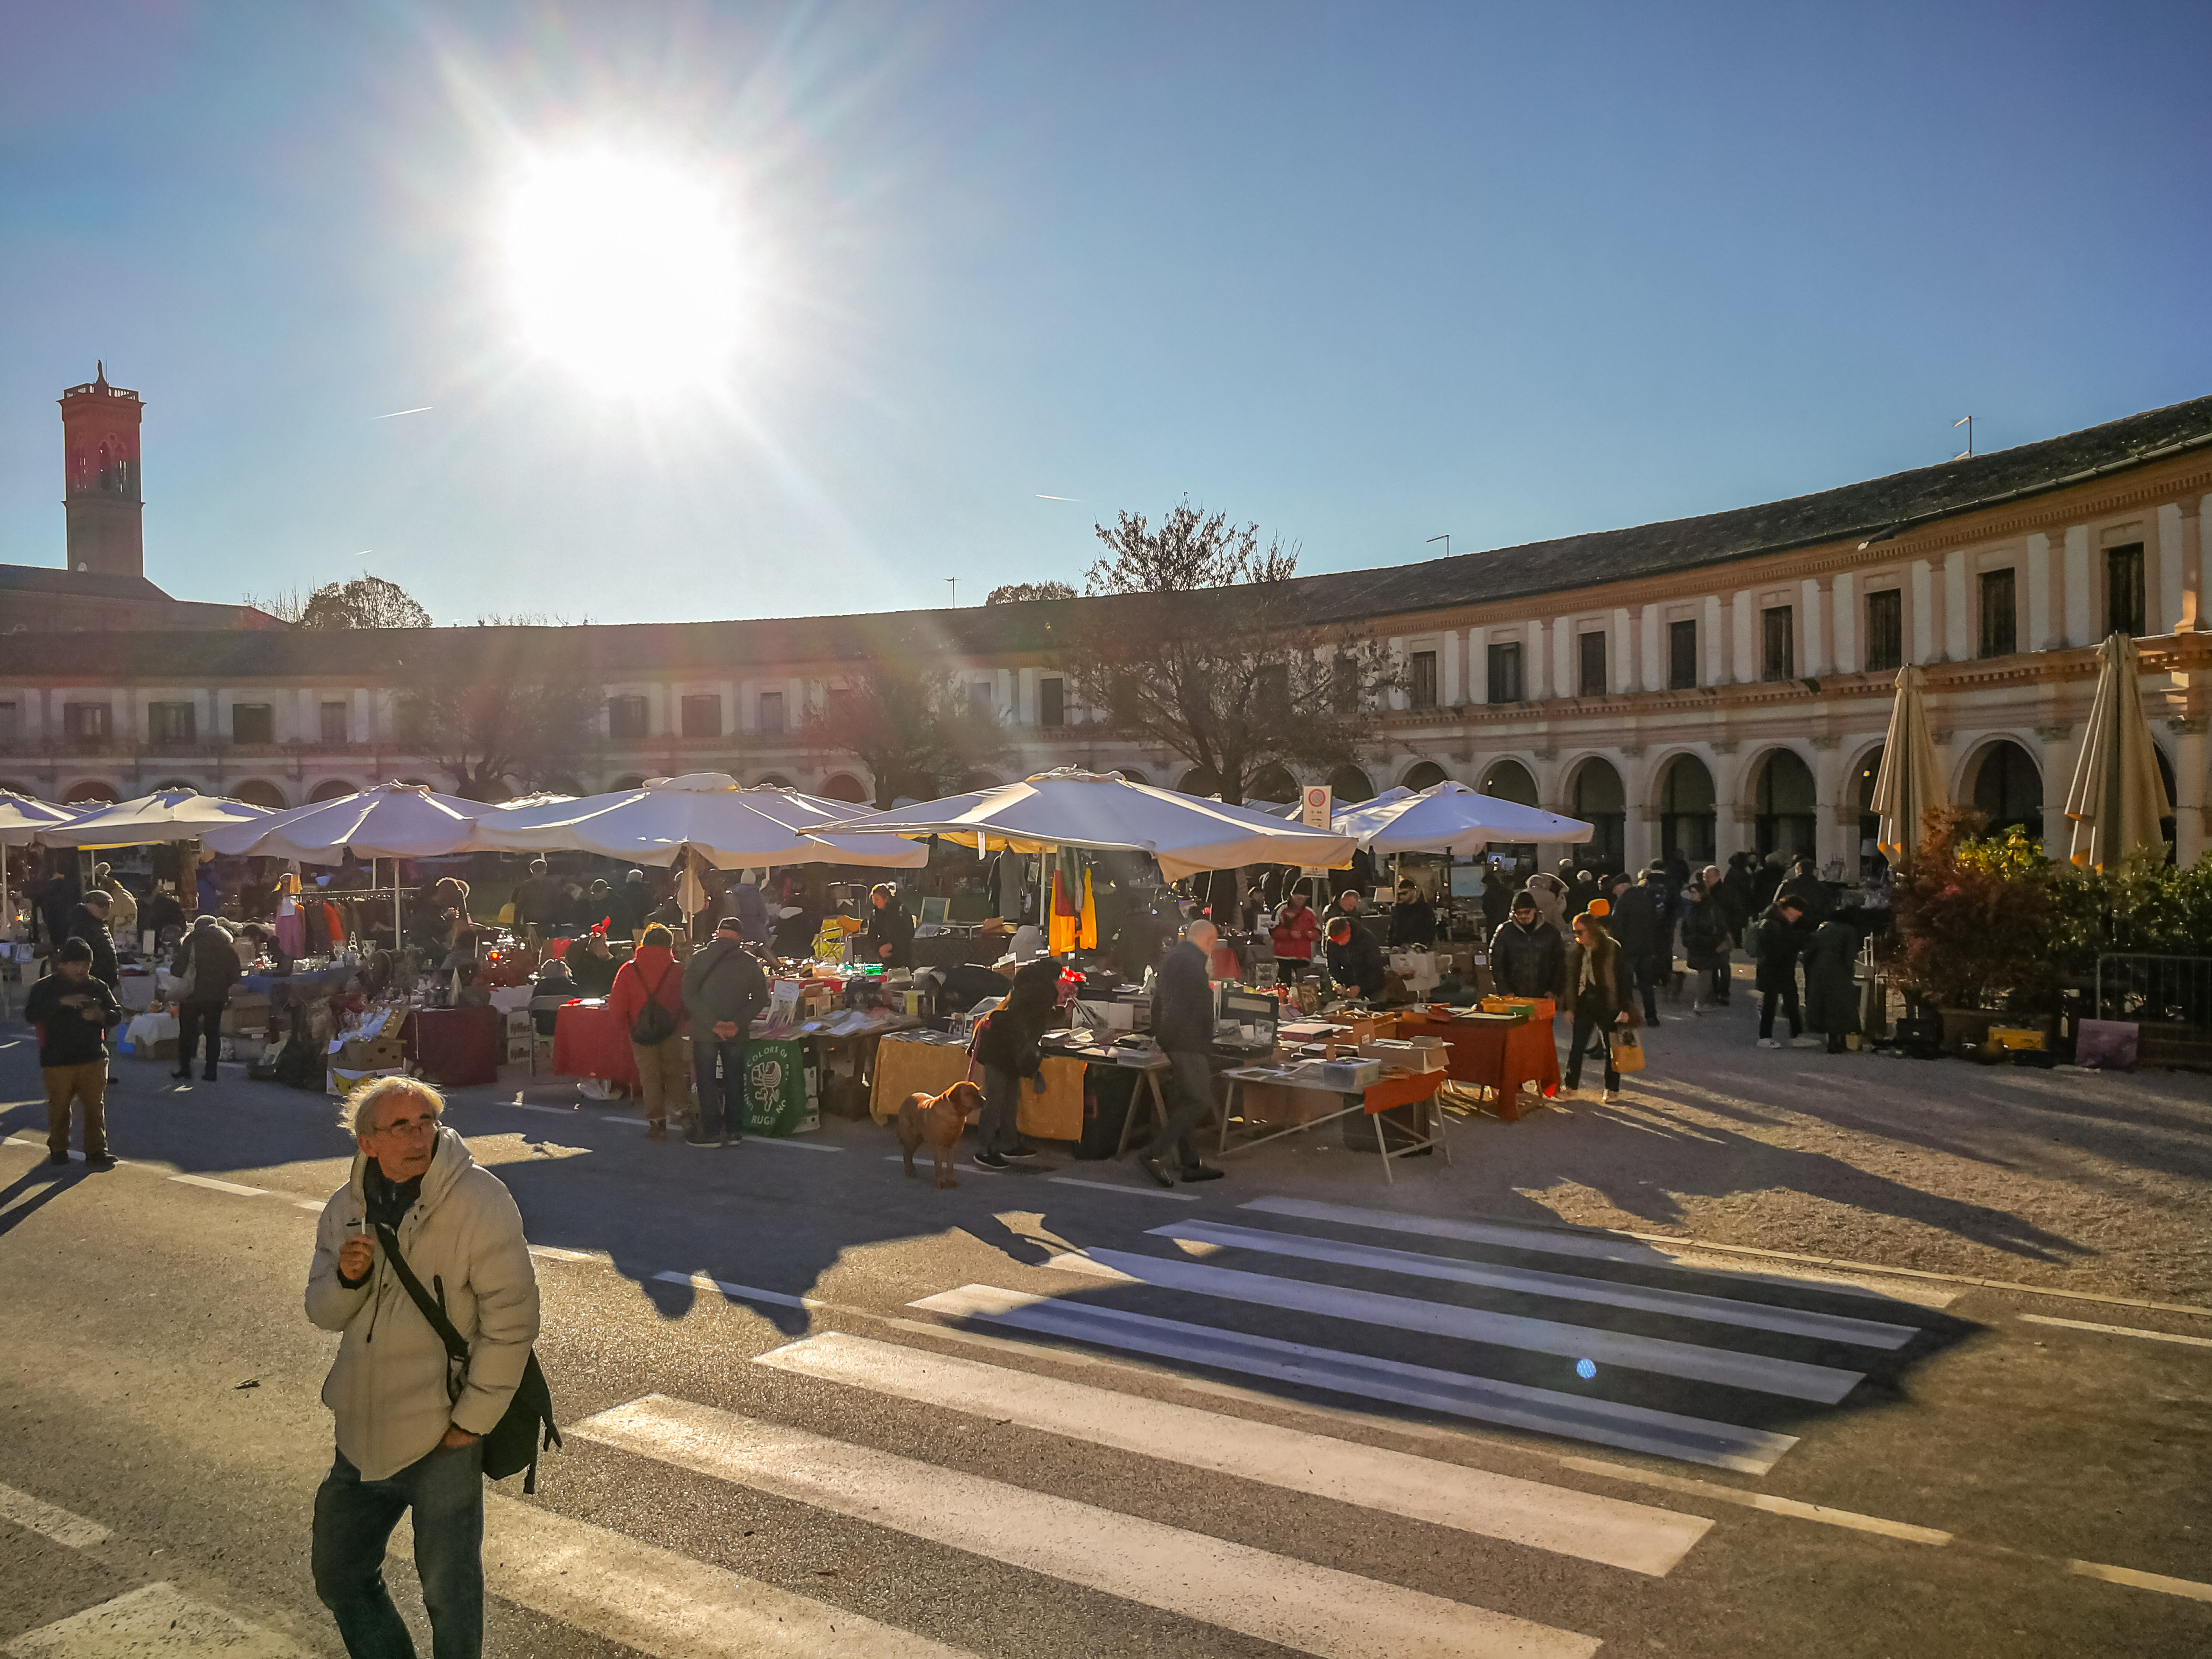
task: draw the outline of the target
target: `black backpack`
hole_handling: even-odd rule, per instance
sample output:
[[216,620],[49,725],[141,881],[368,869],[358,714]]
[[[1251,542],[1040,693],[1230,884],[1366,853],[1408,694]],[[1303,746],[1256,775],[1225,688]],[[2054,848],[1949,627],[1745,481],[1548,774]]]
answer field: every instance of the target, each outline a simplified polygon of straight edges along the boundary
[[[523,1491],[534,1496],[538,1460],[542,1448],[558,1448],[563,1443],[554,1422],[549,1387],[533,1350],[527,1358],[524,1374],[499,1423],[482,1437],[484,1474],[495,1480],[526,1470]],[[464,1389],[470,1355],[468,1346],[438,1302],[433,1300],[407,1265],[392,1228],[380,1225],[376,1229],[388,1259],[411,1299],[445,1345],[449,1355],[448,1393],[456,1401]],[[542,1423],[544,1432],[542,1445],[538,1432]]]
[[[634,1043],[644,1047],[656,1046],[678,1035],[678,1023],[676,1016],[658,1000],[658,991],[665,982],[668,972],[664,972],[661,981],[648,989],[647,1002],[631,1024],[629,1034]],[[643,983],[641,972],[638,979]]]

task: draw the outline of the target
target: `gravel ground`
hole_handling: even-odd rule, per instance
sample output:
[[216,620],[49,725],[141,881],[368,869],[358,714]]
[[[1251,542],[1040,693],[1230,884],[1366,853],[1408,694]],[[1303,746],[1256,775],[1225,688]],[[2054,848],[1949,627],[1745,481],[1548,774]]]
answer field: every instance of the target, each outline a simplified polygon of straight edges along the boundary
[[1569,1115],[1547,1110],[1515,1125],[1482,1119],[1460,1123],[1452,1139],[1455,1162],[1400,1160],[1395,1187],[1384,1188],[1375,1158],[1345,1155],[1334,1133],[1297,1138],[1230,1161],[1240,1179],[1324,1186],[1338,1201],[1648,1231],[1882,1265],[2167,1301],[2212,1304],[2212,1078],[2147,1070],[2129,1075],[2038,1070],[1756,1047],[1755,997],[1739,981],[1733,1006],[1697,1018],[1662,999],[1662,1024],[1646,1032],[1648,1069],[1626,1079],[1623,1101],[1606,1106],[1590,1072]]

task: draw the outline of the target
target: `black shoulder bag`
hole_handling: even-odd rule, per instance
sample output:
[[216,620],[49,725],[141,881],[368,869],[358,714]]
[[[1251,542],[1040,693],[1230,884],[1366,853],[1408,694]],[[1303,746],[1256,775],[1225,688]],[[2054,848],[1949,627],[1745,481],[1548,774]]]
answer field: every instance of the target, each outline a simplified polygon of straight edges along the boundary
[[[534,1496],[538,1454],[543,1448],[558,1448],[563,1443],[554,1422],[550,1390],[533,1350],[527,1357],[525,1371],[499,1423],[482,1437],[484,1474],[495,1480],[526,1470],[524,1493]],[[449,1395],[458,1400],[470,1359],[469,1347],[439,1304],[427,1292],[407,1265],[392,1228],[380,1224],[376,1230],[388,1259],[413,1302],[444,1343],[455,1370],[448,1369]],[[538,1431],[541,1422],[544,1431],[542,1446]]]

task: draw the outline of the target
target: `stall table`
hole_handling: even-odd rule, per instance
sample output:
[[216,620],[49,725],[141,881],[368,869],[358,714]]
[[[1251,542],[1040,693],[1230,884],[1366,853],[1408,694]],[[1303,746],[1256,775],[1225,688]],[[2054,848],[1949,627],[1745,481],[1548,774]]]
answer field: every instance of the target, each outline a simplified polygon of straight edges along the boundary
[[[902,1103],[911,1092],[935,1096],[969,1076],[969,1058],[964,1044],[927,1042],[895,1034],[884,1036],[877,1046],[869,1115],[878,1124],[893,1122]],[[1047,1139],[1079,1141],[1083,1132],[1085,1060],[1047,1054],[1040,1072],[1047,1088],[1039,1094],[1025,1079],[1021,1082],[1016,1125],[1020,1133]]]
[[504,1047],[505,1015],[490,1006],[411,1010],[401,1033],[404,1051],[425,1080],[442,1087],[461,1087],[496,1083]]
[[1260,1080],[1238,1070],[1228,1073],[1228,1095],[1222,1106],[1220,1156],[1289,1135],[1306,1133],[1361,1111],[1374,1120],[1378,1150],[1382,1155],[1386,1181],[1395,1182],[1390,1160],[1433,1148],[1443,1150],[1446,1163],[1450,1161],[1441,1112],[1435,1114],[1432,1134],[1395,1149],[1389,1146],[1380,1115],[1395,1108],[1431,1100],[1449,1078],[1449,1072],[1439,1070],[1419,1073],[1389,1073],[1361,1091],[1350,1092],[1279,1074],[1266,1079],[1266,1087],[1302,1091],[1340,1103],[1335,1110],[1326,1109],[1230,1146],[1230,1120],[1236,1115],[1240,1093]]
[[627,1027],[617,1013],[603,1003],[580,1000],[563,1004],[556,1012],[554,1042],[554,1072],[559,1076],[601,1079],[623,1084],[635,1096],[641,1086]]
[[1561,1084],[1560,1067],[1551,1022],[1437,1018],[1424,1012],[1410,1011],[1400,1016],[1399,1027],[1401,1036],[1431,1035],[1444,1042],[1448,1054],[1446,1074],[1454,1080],[1492,1090],[1498,1115],[1508,1121],[1518,1121],[1522,1113],[1520,1097],[1523,1084],[1534,1085],[1546,1100],[1556,1094]]

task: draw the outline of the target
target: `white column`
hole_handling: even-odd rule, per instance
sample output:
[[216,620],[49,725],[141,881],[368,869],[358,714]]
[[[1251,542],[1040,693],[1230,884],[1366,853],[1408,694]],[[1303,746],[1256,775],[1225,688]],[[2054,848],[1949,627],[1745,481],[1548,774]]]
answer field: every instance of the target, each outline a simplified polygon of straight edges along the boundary
[[1479,706],[1486,704],[1488,690],[1486,629],[1468,629],[1467,643],[1468,657],[1466,703]]
[[1911,607],[1911,663],[1924,665],[1935,659],[1933,575],[1931,565],[1926,561],[1914,561],[1910,567]]
[[1954,550],[1945,557],[1945,651],[1948,661],[1960,662],[1970,660],[1973,655],[1973,643],[1970,632],[1972,612],[1968,601],[1965,550]]
[[1531,701],[1542,698],[1546,682],[1544,648],[1546,635],[1545,625],[1540,621],[1531,621],[1524,625],[1524,653],[1522,686],[1523,698]]
[[996,671],[994,677],[995,683],[994,702],[1001,720],[1011,720],[1018,717],[1014,675],[1012,670],[1002,668]]
[[1438,652],[1440,677],[1439,696],[1441,707],[1459,707],[1461,701],[1462,636],[1457,629],[1444,631],[1441,637]]
[[2157,510],[2159,577],[2157,614],[2154,620],[2158,634],[2176,633],[2183,616],[2185,565],[2181,510],[2178,503],[2160,505]]
[[787,736],[796,732],[805,718],[807,712],[805,681],[794,678],[786,680],[785,721]]
[[1607,674],[1609,689],[1615,695],[1626,694],[1634,686],[1631,651],[1631,614],[1626,608],[1615,608],[1613,612],[1609,632]]
[[2205,842],[2203,803],[2206,771],[2207,734],[2201,730],[2190,730],[2175,734],[2173,757],[2175,775],[2175,857],[2184,869],[2196,863]]
[[2037,653],[2049,649],[2052,641],[2051,593],[2050,544],[2048,536],[2033,532],[2027,537],[2027,650]]
[[1856,626],[1857,617],[1855,574],[1847,572],[1837,574],[1832,584],[1832,628],[1835,651],[1834,667],[1838,673],[1854,673],[1860,670],[1860,658],[1856,647]]
[[1662,608],[1647,603],[1642,609],[1640,653],[1641,684],[1645,692],[1656,692],[1663,690],[1667,684],[1667,665],[1665,661]]
[[1036,724],[1036,692],[1037,670],[1032,666],[1024,666],[1018,671],[1018,706],[1015,714],[1018,723],[1027,727]]
[[1552,629],[1552,656],[1553,696],[1565,699],[1574,694],[1574,654],[1571,617],[1560,617],[1554,619]]
[[1387,695],[1385,707],[1392,710],[1402,710],[1408,707],[1410,701],[1406,679],[1407,670],[1407,657],[1405,637],[1395,636],[1388,640],[1388,648],[1391,670],[1398,683]]
[[361,743],[373,742],[377,735],[370,690],[367,688],[356,688],[352,692],[353,715],[349,726],[348,736],[349,742]]
[[1717,686],[1725,683],[1724,651],[1724,629],[1722,599],[1717,595],[1708,595],[1703,601],[1700,630],[1702,640],[1703,684],[1707,686]]
[[1753,596],[1749,591],[1739,591],[1734,598],[1734,681],[1738,684],[1751,684],[1758,681],[1759,667],[1756,658],[1753,610]]
[[1828,672],[1827,641],[1822,620],[1821,588],[1817,580],[1807,579],[1801,581],[1802,628],[1804,647],[1799,671],[1804,677],[1817,677]]
[[2065,530],[2063,547],[2064,588],[2064,641],[2069,647],[2094,644],[2097,637],[2089,572],[2087,526],[2076,525]]

